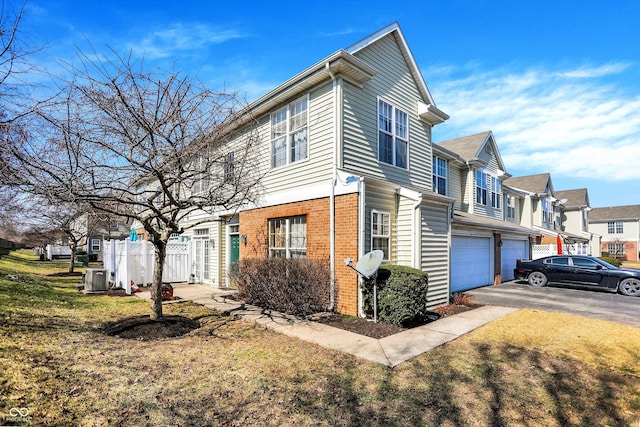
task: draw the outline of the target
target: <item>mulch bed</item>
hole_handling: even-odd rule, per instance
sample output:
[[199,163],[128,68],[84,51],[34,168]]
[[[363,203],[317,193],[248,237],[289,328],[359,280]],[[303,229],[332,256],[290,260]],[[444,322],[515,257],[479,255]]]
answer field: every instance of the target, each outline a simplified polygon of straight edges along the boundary
[[148,341],[166,338],[171,338],[184,335],[200,327],[200,322],[183,316],[165,315],[161,318],[157,320],[152,320],[148,315],[141,315],[128,318],[106,324],[103,328],[103,332],[107,335],[121,338]]
[[[324,313],[321,315],[313,316],[311,320],[324,324],[376,339],[380,339],[410,329],[396,326],[383,322],[375,322],[370,319],[364,319],[359,317],[347,316],[335,313]],[[463,305],[456,305],[452,304],[444,307],[439,307],[434,310],[441,318],[471,310],[480,306],[479,304]],[[420,324],[412,325],[412,327],[418,327],[430,322]]]

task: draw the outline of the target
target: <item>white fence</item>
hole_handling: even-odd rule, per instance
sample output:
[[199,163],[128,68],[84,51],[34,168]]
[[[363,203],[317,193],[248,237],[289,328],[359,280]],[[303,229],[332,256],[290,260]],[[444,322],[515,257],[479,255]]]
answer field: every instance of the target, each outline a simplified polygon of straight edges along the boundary
[[[533,245],[532,252],[532,258],[533,260],[548,256],[554,255],[558,255],[557,245],[553,244],[549,244],[545,245]],[[575,244],[564,244],[562,247],[562,254],[584,255],[588,255],[589,251],[589,244],[577,243]]]
[[[153,245],[149,241],[141,240],[133,242],[129,239],[116,241],[114,240],[104,241],[104,251],[103,268],[109,271],[109,281],[126,290],[127,295],[131,293],[131,281],[137,285],[146,285],[152,282],[154,267],[155,254]],[[167,248],[167,253],[163,270],[163,282],[187,282],[189,275],[189,243],[168,243]]]

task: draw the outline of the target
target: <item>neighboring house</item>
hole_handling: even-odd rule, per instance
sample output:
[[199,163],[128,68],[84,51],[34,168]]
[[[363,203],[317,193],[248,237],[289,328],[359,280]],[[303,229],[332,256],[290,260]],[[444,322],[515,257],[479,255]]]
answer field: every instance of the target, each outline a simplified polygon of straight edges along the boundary
[[559,200],[562,205],[561,211],[562,219],[562,237],[565,244],[569,246],[570,250],[574,246],[585,241],[585,238],[589,246],[588,254],[595,256],[601,256],[601,235],[593,233],[589,231],[589,217],[591,209],[589,201],[588,192],[586,188],[572,190],[556,191],[555,195]]
[[555,195],[550,173],[539,174],[519,177],[513,177],[505,180],[504,185],[516,200],[515,204],[520,210],[520,225],[535,230],[539,235],[535,244],[556,244],[558,235],[562,232],[562,218],[561,213],[562,205]]
[[81,237],[79,241],[78,250],[85,251],[90,255],[94,254],[99,262],[103,260],[103,240],[112,240],[110,239],[120,240],[129,236],[130,228],[128,225],[122,223],[121,219],[114,220],[104,217],[104,215],[92,213],[83,213],[74,219],[74,225],[77,235]]
[[363,312],[358,275],[343,264],[346,258],[357,260],[371,250],[378,249],[384,252],[384,262],[414,267],[429,272],[428,306],[446,304],[449,299],[449,244],[453,198],[432,190],[432,127],[447,120],[448,116],[437,108],[399,26],[394,23],[351,46],[331,54],[252,103],[248,108],[258,121],[266,158],[263,196],[259,205],[247,208],[236,214],[222,215],[187,232],[192,243],[193,271],[197,281],[223,287],[229,283],[228,273],[235,262],[244,257],[306,257],[327,260],[332,271],[335,288],[333,306],[338,312],[353,315]]
[[433,147],[433,188],[440,194],[452,197],[455,201],[451,229],[451,274],[450,292],[466,290],[513,279],[513,271],[517,258],[529,258],[531,241],[538,233],[528,227],[522,226],[517,219],[521,213],[520,207],[517,211],[509,210],[513,202],[512,195],[524,193],[506,193],[502,182],[510,177],[501,158],[495,139],[491,131],[436,143]]
[[621,206],[594,208],[589,212],[589,232],[602,236],[601,249],[602,253],[608,252],[609,256],[621,258],[631,261],[639,261],[640,239],[640,205],[629,205],[627,206]]

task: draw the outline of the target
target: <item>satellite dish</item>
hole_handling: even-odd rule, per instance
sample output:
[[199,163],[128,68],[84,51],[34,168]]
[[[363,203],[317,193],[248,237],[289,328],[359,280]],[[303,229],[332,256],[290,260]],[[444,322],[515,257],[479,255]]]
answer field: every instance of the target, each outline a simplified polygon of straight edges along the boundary
[[564,199],[559,200],[559,204],[564,205],[566,202],[567,204],[568,199],[566,198],[562,198]]
[[374,250],[364,255],[357,263],[354,269],[363,276],[368,279],[372,278],[375,274],[380,266],[384,257],[383,251],[379,250]]

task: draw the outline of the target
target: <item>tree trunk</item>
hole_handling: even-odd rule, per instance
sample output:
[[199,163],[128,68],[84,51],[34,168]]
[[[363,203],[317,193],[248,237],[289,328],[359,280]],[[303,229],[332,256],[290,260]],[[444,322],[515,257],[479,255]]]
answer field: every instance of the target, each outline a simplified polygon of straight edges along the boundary
[[70,260],[68,269],[68,273],[72,273],[74,272],[75,262],[75,258],[77,250],[76,246],[74,245],[71,249],[71,258]]
[[166,247],[167,243],[163,241],[153,241],[155,252],[153,280],[151,291],[151,319],[155,320],[159,319],[163,316],[162,309],[162,283],[163,271],[166,255]]

